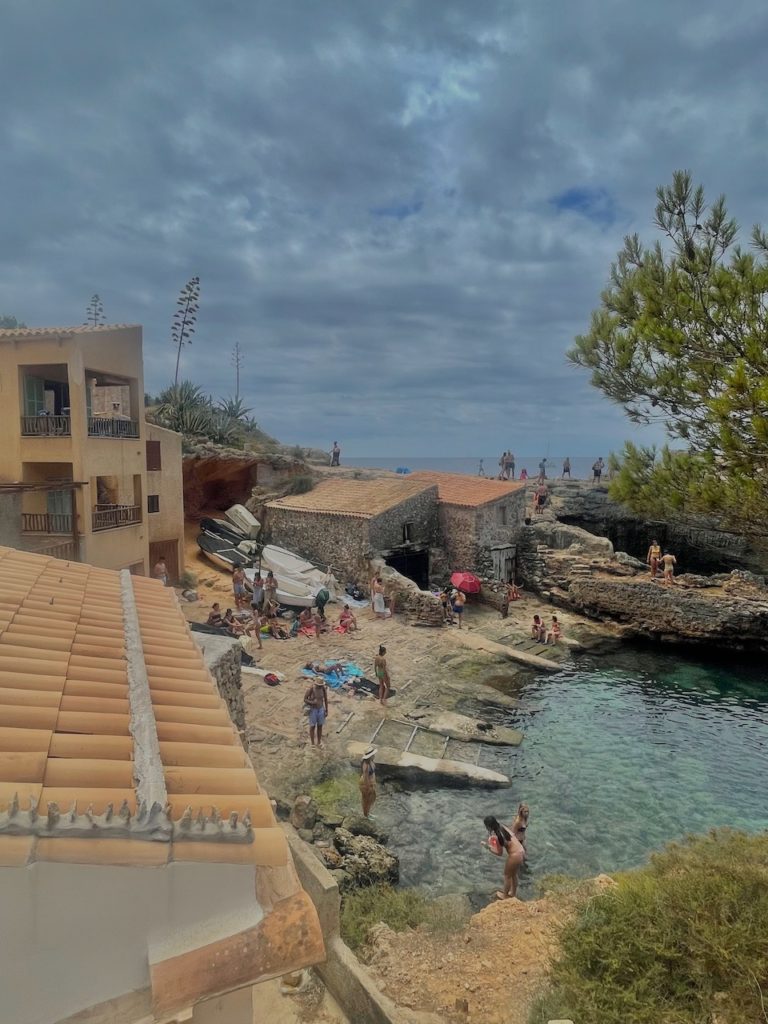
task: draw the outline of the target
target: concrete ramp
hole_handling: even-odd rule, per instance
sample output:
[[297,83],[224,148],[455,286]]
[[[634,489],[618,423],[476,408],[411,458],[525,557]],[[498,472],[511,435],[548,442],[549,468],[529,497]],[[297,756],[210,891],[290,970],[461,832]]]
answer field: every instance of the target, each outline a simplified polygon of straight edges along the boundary
[[[497,786],[502,787],[511,785],[511,780],[501,773],[466,762],[432,758],[419,755],[389,747],[378,747],[376,757],[377,771],[383,775],[400,778],[409,778],[418,783],[425,784],[432,782],[443,784]],[[347,752],[351,762],[357,766],[369,744],[353,742],[347,746]]]

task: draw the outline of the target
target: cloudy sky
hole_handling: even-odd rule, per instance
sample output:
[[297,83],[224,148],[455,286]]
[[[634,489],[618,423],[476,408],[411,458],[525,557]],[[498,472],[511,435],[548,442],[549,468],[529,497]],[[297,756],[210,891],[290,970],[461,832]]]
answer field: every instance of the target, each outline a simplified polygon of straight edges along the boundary
[[723,191],[742,225],[766,219],[768,4],[763,0],[731,0],[727,6],[676,0],[550,0],[545,4],[507,0],[156,0],[104,5],[82,0],[4,0],[0,17],[0,186],[0,311],[35,325],[79,323],[91,293],[99,292],[109,321],[144,324],[146,386],[155,393],[172,378],[174,357],[168,329],[179,289],[195,273],[202,279],[201,309],[195,343],[183,353],[183,373],[220,396],[235,391],[230,352],[237,341],[246,355],[242,391],[264,427],[285,441],[326,446],[339,437],[348,455],[482,455],[510,445],[520,454],[604,455],[633,430],[563,357],[574,335],[585,328],[624,234],[636,230],[650,237],[655,188],[684,166],[714,195]]

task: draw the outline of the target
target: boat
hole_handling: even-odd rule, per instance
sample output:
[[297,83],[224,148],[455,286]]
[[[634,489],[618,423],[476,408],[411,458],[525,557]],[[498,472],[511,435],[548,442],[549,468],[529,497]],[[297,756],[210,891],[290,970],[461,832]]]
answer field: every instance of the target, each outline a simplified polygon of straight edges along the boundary
[[234,547],[247,540],[246,536],[232,524],[226,520],[203,517],[200,521],[200,527],[201,531],[230,541]]
[[201,534],[209,537],[212,541],[222,543],[228,546],[235,548],[245,556],[252,564],[257,557],[258,549],[257,542],[244,539],[242,535],[232,529],[226,531],[215,525],[216,521],[210,520],[201,520]]
[[235,504],[224,512],[226,519],[243,533],[244,537],[248,539],[255,539],[258,535],[260,528],[260,523],[244,505],[240,504]]
[[245,567],[251,564],[252,559],[223,538],[219,538],[204,532],[197,536],[198,545],[202,552],[214,565],[232,573],[236,567]]
[[280,578],[287,578],[304,581],[318,588],[325,587],[329,590],[332,600],[336,599],[340,588],[337,578],[330,572],[326,572],[287,550],[273,545],[265,545],[261,554],[261,562],[262,572],[270,570]]
[[[293,580],[284,576],[278,579],[278,585],[275,596],[279,604],[289,607],[312,607],[315,602],[315,596],[319,588],[301,581]],[[252,584],[256,570],[251,568],[245,568],[246,584],[252,591]],[[263,576],[267,573],[262,570]]]

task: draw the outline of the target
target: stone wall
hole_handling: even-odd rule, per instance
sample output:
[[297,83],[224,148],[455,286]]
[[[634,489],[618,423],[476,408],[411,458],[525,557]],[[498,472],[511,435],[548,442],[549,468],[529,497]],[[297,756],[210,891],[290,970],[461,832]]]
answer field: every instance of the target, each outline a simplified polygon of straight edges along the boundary
[[415,495],[370,520],[369,541],[371,554],[403,546],[404,541],[403,528],[406,523],[411,525],[410,541],[415,544],[434,544],[438,534],[438,517],[437,486],[434,485]]
[[368,581],[369,535],[369,520],[357,517],[328,514],[300,512],[271,506],[267,511],[265,524],[270,541],[322,566],[333,565],[340,582]]
[[514,546],[525,516],[526,500],[526,489],[521,489],[504,498],[477,508],[472,508],[441,503],[439,509],[439,519],[443,545],[447,551],[452,571],[474,571],[481,575],[490,575],[492,566],[490,551],[492,547],[504,545]]
[[266,525],[270,541],[323,566],[332,564],[341,582],[368,582],[370,560],[374,554],[403,546],[403,528],[406,523],[412,524],[411,539],[413,543],[433,543],[437,534],[437,487],[431,487],[372,519],[350,516],[313,512],[303,512],[277,507],[268,507]]
[[226,701],[231,719],[240,732],[245,732],[245,716],[244,701],[241,686],[241,658],[242,648],[238,641],[224,636],[220,637],[193,632],[192,636],[202,651],[206,666],[216,681],[220,696]]

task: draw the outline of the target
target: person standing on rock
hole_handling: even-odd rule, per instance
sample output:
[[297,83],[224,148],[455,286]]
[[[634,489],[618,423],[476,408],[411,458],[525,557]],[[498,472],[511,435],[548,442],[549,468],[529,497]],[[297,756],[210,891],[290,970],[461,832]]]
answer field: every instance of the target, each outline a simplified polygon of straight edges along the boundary
[[593,484],[600,484],[604,465],[602,457],[599,457],[593,465],[592,467],[593,475]]
[[504,868],[504,883],[503,890],[495,892],[498,900],[516,897],[518,874],[525,857],[525,851],[523,846],[512,832],[505,826],[501,825],[495,817],[487,815],[484,819],[484,824],[488,832],[488,840],[482,844],[498,857],[506,854],[506,860]]
[[457,589],[453,591],[452,600],[452,610],[458,622],[459,629],[462,629],[464,607],[466,602],[466,597],[463,592]]
[[363,815],[368,818],[377,797],[376,782],[376,771],[375,760],[376,748],[370,746],[361,757],[361,773],[359,784],[361,794],[362,810]]
[[338,441],[334,441],[331,454],[331,461],[330,465],[333,467],[338,467],[340,464],[340,454],[341,450]]
[[571,466],[569,457],[566,457],[563,462],[562,471],[562,478],[564,479],[567,474],[570,481],[571,477]]
[[665,585],[673,585],[677,582],[674,578],[674,568],[676,564],[676,557],[668,551],[664,553],[664,554],[661,560],[663,567],[663,581]]
[[325,681],[320,677],[311,682],[304,696],[304,703],[309,709],[309,732],[311,746],[323,749],[322,737],[324,724],[328,713],[328,706],[327,687]]
[[648,550],[646,561],[650,568],[650,574],[652,579],[655,579],[657,575],[659,563],[662,553],[661,548],[656,538],[654,538]]
[[391,686],[386,657],[386,647],[380,644],[378,653],[374,660],[374,672],[379,685],[379,701],[382,706],[386,706],[386,702]]

